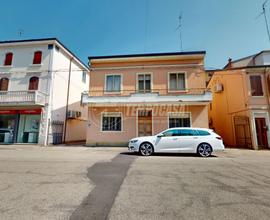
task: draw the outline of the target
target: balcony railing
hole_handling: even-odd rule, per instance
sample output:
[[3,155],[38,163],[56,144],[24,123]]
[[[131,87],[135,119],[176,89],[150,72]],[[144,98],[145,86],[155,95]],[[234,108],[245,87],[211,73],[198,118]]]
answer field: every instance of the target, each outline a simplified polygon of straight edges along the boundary
[[193,88],[189,89],[179,90],[161,89],[141,90],[124,90],[116,91],[96,90],[90,90],[87,94],[91,97],[110,96],[130,96],[136,94],[159,94],[157,95],[162,96],[185,95],[201,95],[205,94],[208,90],[205,88]]
[[14,105],[39,105],[44,106],[46,103],[46,94],[42,92],[38,91],[0,91],[0,105],[4,106],[5,105],[9,106]]

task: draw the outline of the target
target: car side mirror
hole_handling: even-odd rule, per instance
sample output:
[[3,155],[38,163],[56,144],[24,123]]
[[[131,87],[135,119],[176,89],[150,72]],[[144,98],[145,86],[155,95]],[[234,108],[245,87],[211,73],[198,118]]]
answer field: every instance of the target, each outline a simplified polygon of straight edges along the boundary
[[158,138],[160,138],[164,137],[164,134],[161,134],[157,135]]

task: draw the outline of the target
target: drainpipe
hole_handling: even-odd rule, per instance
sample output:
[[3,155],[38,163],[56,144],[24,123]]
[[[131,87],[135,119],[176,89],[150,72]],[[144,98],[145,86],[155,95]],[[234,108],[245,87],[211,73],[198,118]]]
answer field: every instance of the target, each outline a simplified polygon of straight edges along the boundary
[[66,133],[67,129],[68,113],[69,97],[70,88],[71,72],[72,62],[74,58],[73,57],[70,59],[69,70],[68,82],[67,95],[66,105],[65,118],[64,128],[64,132],[63,136],[64,134],[63,141],[65,144],[66,140]]

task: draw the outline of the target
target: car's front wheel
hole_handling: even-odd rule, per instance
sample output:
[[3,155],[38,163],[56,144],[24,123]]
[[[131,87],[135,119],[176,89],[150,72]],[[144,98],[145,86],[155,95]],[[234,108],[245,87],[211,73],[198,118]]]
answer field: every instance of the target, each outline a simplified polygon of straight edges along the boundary
[[142,156],[151,156],[154,152],[154,150],[152,144],[145,142],[146,143],[142,143],[140,146],[139,151]]
[[198,156],[199,155],[202,157],[207,157],[211,156],[212,152],[212,148],[209,144],[205,143],[203,143],[199,145],[197,149]]

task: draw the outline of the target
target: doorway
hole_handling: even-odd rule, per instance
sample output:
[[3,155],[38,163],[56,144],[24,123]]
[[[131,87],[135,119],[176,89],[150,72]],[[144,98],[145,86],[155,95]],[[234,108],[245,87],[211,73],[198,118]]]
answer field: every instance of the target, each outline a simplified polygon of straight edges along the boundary
[[257,141],[259,149],[269,149],[268,146],[268,138],[267,136],[268,128],[266,120],[266,118],[262,117],[256,117],[255,120],[256,131]]
[[139,137],[144,136],[152,136],[152,110],[138,110],[138,128],[138,135]]

